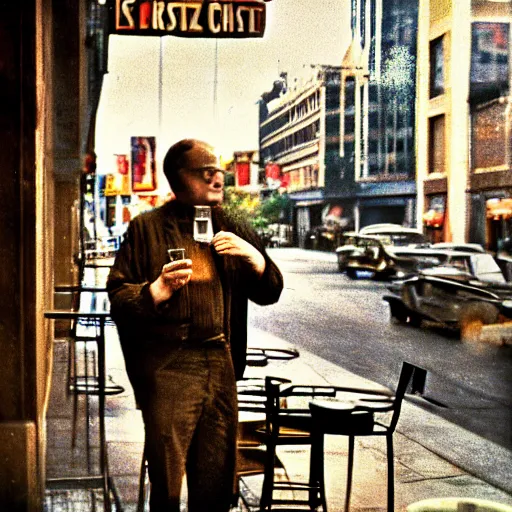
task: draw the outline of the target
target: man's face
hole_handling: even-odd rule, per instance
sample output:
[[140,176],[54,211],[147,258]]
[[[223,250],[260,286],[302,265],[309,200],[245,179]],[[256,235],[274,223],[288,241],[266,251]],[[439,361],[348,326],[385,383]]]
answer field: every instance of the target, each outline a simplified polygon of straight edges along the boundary
[[183,190],[176,193],[176,197],[180,200],[191,205],[206,205],[213,206],[221,203],[223,199],[224,176],[224,172],[220,169],[218,160],[214,153],[207,147],[199,144],[190,149],[186,154],[186,166],[179,172]]

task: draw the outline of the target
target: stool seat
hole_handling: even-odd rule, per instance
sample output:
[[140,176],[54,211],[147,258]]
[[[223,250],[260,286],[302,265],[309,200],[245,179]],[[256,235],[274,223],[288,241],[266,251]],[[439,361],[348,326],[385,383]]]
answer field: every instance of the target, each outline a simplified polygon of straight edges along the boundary
[[356,404],[346,403],[336,404],[332,402],[320,402],[312,401],[310,404],[310,409],[315,420],[315,428],[324,434],[337,435],[361,435],[372,434],[374,431],[374,415],[372,411],[368,410],[357,410]]

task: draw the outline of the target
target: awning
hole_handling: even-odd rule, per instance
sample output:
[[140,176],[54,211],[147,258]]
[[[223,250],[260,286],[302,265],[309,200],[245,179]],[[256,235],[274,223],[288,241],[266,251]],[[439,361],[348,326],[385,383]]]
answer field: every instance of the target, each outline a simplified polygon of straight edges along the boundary
[[295,206],[298,207],[304,207],[317,205],[324,204],[324,201],[322,200],[311,200],[307,201],[299,201],[295,203]]
[[491,199],[486,201],[487,217],[496,219],[503,218],[512,218],[512,198],[504,198],[500,199]]

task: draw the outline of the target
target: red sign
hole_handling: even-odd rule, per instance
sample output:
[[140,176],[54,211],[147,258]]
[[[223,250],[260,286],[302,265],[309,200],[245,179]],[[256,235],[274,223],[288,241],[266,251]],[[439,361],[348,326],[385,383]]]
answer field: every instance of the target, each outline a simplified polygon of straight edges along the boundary
[[288,173],[285,174],[284,173],[281,179],[281,186],[282,188],[286,188],[289,187],[290,183],[290,174]]
[[250,163],[246,162],[237,162],[236,167],[237,185],[241,186],[250,185]]
[[266,178],[270,178],[274,180],[276,180],[280,179],[281,175],[281,169],[280,165],[273,163],[269,164],[267,164],[265,168],[265,174]]
[[122,175],[127,175],[129,171],[129,163],[127,155],[123,155],[120,154],[116,155],[116,160],[117,172]]
[[109,0],[115,4],[110,32],[119,35],[136,35],[159,36],[169,35],[183,37],[222,38],[255,38],[264,36],[266,17],[266,8],[265,1],[257,0],[225,0],[183,1],[113,0]]

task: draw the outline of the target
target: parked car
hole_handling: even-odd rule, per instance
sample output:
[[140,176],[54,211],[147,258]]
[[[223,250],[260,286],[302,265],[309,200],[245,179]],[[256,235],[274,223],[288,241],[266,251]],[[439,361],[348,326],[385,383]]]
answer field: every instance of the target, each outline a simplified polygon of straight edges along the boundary
[[496,262],[490,253],[474,253],[453,251],[444,265],[422,270],[416,276],[400,281],[395,282],[388,287],[391,293],[382,297],[389,304],[391,319],[414,326],[420,326],[423,320],[434,321],[448,328],[460,330],[461,340],[478,340],[483,325],[495,324],[512,318],[512,284],[507,283]]
[[[358,271],[371,271],[376,279],[396,276],[396,254],[402,249],[424,248],[430,245],[424,235],[418,230],[393,224],[377,224],[363,228],[357,233],[347,233],[343,236],[344,244],[336,249],[338,268],[339,272],[346,272],[349,277],[356,278]],[[416,268],[415,260],[409,259],[402,262],[406,270]]]

